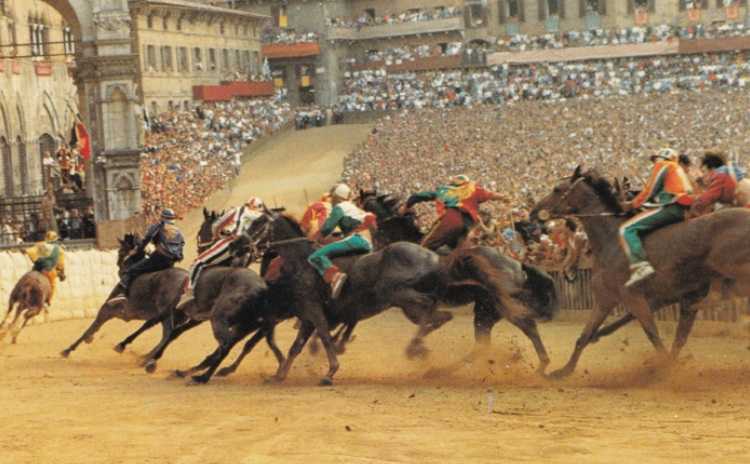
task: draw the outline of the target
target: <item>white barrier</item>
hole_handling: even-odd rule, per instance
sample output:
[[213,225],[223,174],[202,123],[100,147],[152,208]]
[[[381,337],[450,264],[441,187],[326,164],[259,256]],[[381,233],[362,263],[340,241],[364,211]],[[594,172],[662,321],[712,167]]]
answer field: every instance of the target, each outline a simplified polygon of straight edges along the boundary
[[[101,251],[93,249],[89,250],[65,250],[66,281],[57,283],[57,291],[48,314],[42,313],[29,323],[40,323],[59,320],[93,317],[118,280],[116,263],[117,259],[117,251]],[[11,290],[21,276],[32,268],[32,263],[25,254],[15,251],[0,252],[0,317],[5,315]]]

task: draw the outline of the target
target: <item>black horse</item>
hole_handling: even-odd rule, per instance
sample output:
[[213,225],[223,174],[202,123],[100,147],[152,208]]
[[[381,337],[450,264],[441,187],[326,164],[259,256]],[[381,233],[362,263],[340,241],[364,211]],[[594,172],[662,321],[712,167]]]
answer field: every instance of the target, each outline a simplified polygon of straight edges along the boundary
[[[409,211],[403,214],[399,211],[400,199],[392,194],[380,194],[376,191],[368,191],[360,190],[359,205],[367,211],[375,214],[378,220],[378,230],[375,235],[376,249],[401,240],[419,244],[422,240],[423,235],[417,224],[415,215]],[[505,256],[496,247],[472,247],[471,253],[487,257],[500,273],[506,273],[508,278],[523,282],[527,301],[535,310],[536,314],[552,314],[557,309],[557,302],[553,280],[544,272],[533,266],[519,263]],[[474,315],[475,339],[478,345],[486,346],[490,344],[492,327],[502,319],[503,309],[495,307],[496,302],[483,291],[475,290]],[[445,247],[438,252],[449,253],[453,251]]]
[[[278,382],[284,380],[293,362],[313,332],[317,330],[329,359],[329,370],[321,383],[330,384],[338,366],[335,343],[329,331],[342,323],[346,328],[341,343],[345,342],[359,321],[373,316],[391,307],[400,307],[409,319],[420,327],[407,349],[408,356],[424,355],[423,338],[452,318],[451,314],[437,309],[439,304],[454,306],[485,299],[488,306],[500,308],[501,314],[515,324],[531,339],[540,358],[539,370],[543,372],[549,360],[536,328],[534,318],[551,318],[558,307],[552,288],[534,288],[549,284],[542,273],[525,275],[520,264],[511,261],[490,249],[474,249],[444,257],[413,243],[397,242],[367,256],[343,258],[335,261],[350,276],[340,297],[332,302],[328,297],[328,287],[306,259],[314,250],[296,221],[285,215],[273,214],[260,219],[260,229],[267,231],[260,240],[283,259],[281,278],[270,284],[269,299],[274,309],[292,308],[278,318],[297,316],[302,320],[297,337],[275,378]],[[231,372],[251,347],[246,347],[239,359],[222,373]]]

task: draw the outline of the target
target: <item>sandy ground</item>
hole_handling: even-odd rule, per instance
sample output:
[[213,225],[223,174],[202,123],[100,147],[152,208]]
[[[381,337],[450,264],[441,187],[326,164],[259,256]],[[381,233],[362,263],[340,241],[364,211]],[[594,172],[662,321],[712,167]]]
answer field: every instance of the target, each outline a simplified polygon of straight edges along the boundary
[[[264,344],[248,357],[233,377],[214,379],[209,385],[192,387],[169,375],[170,370],[194,365],[216,346],[206,325],[178,340],[161,361],[157,372],[149,377],[135,363],[158,339],[157,331],[146,334],[122,355],[110,349],[137,325],[114,321],[104,328],[92,345],[84,345],[66,361],[56,353],[86,328],[87,321],[71,321],[31,327],[16,344],[0,347],[0,403],[5,419],[0,427],[0,463],[253,463],[306,462],[310,463],[433,462],[745,462],[750,458],[750,347],[747,340],[696,336],[689,343],[684,362],[669,372],[644,365],[651,355],[650,345],[636,326],[595,345],[585,354],[577,376],[562,382],[547,382],[531,372],[536,358],[530,345],[517,330],[502,323],[495,332],[493,352],[487,358],[437,378],[422,378],[430,366],[448,365],[472,348],[471,318],[464,313],[427,340],[433,351],[428,361],[406,361],[402,351],[415,330],[398,311],[392,311],[359,325],[333,387],[318,387],[316,383],[327,367],[324,356],[301,355],[285,385],[265,385],[262,379],[275,371],[275,361]],[[582,324],[554,322],[540,328],[556,367],[566,359]],[[279,331],[280,346],[288,347],[294,335],[289,321]]]
[[[25,463],[303,463],[592,462],[748,462],[750,452],[750,343],[746,337],[693,336],[678,367],[654,369],[650,345],[637,327],[630,327],[588,349],[575,376],[563,382],[549,382],[532,373],[537,360],[529,342],[515,329],[503,323],[495,330],[491,354],[454,372],[426,379],[422,375],[432,367],[456,363],[473,345],[471,317],[464,312],[426,340],[433,353],[427,361],[407,361],[402,352],[416,329],[398,311],[391,311],[357,326],[356,338],[343,357],[334,387],[316,386],[327,365],[323,356],[301,355],[285,385],[265,385],[262,380],[275,371],[275,361],[265,345],[260,345],[234,376],[194,388],[169,375],[172,370],[196,364],[216,346],[206,324],[185,335],[168,350],[154,375],[145,374],[136,361],[158,341],[159,329],[145,334],[121,355],[110,349],[138,324],[112,321],[98,333],[92,345],[83,345],[67,360],[57,353],[80,335],[90,321],[67,321],[27,328],[16,345],[0,344],[0,410],[5,414],[0,429],[0,463]],[[265,145],[245,166],[242,181],[211,199],[209,206],[219,208],[238,203],[252,192],[298,212],[305,204],[305,188],[311,198],[336,180],[344,153],[365,137],[368,126],[344,126],[293,134]],[[565,361],[583,324],[579,322],[550,322],[540,328],[556,368]],[[291,321],[280,325],[278,342],[286,350],[294,336]],[[198,212],[183,221],[189,237],[193,237],[201,218]],[[663,324],[663,333],[671,338],[672,326]]]

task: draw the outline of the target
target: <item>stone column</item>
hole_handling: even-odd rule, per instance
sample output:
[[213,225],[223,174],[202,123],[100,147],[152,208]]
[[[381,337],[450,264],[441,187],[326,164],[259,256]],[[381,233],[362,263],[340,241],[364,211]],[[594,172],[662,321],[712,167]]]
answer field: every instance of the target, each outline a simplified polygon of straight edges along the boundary
[[300,105],[300,95],[299,88],[300,82],[297,73],[296,64],[290,63],[285,65],[285,85],[287,89],[288,95],[288,99],[292,106]]
[[137,56],[132,50],[131,17],[124,1],[119,8],[113,8],[111,3],[103,10],[94,9],[95,43],[84,43],[77,58],[77,83],[82,100],[80,108],[89,129],[92,147],[92,161],[87,182],[94,199],[96,222],[127,219],[139,212],[141,207],[139,162],[141,150],[140,144],[142,125],[137,123],[134,116],[138,103],[136,94]]

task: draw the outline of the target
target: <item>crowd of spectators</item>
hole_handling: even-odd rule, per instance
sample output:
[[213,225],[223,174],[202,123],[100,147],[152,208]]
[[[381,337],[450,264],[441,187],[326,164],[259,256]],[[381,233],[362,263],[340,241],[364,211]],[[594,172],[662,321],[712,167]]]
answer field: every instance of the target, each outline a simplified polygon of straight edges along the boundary
[[342,123],[344,115],[340,108],[336,107],[322,107],[317,105],[298,107],[295,113],[295,127],[298,131],[310,128]]
[[333,27],[356,28],[389,24],[395,24],[443,19],[461,16],[464,11],[459,7],[438,7],[431,9],[409,9],[411,10],[395,13],[389,13],[379,16],[364,11],[358,18],[351,18],[339,17],[327,18],[328,25]]
[[228,180],[239,173],[243,148],[257,140],[286,126],[292,118],[292,112],[288,104],[278,97],[270,99],[242,100],[201,105],[190,111],[178,110],[163,113],[149,123],[145,149],[141,159],[141,190],[144,214],[150,219],[157,217],[162,208],[171,207],[180,215],[200,205],[214,192],[224,187]]
[[[388,115],[380,119],[368,140],[347,158],[343,177],[358,187],[391,192],[403,197],[418,191],[432,189],[448,180],[451,175],[466,174],[486,188],[504,193],[512,198],[512,206],[491,202],[484,205],[486,226],[494,233],[493,240],[512,255],[536,262],[551,259],[564,252],[550,237],[551,231],[538,230],[524,225],[530,206],[549,192],[560,178],[570,175],[578,164],[597,168],[609,176],[635,178],[634,187],[647,175],[650,155],[659,148],[670,146],[692,158],[695,163],[705,148],[720,147],[743,165],[750,155],[750,120],[747,115],[750,94],[732,87],[708,89],[702,92],[676,92],[652,95],[641,94],[598,99],[578,99],[539,101],[521,100],[502,105],[472,105],[467,107],[410,109]],[[435,219],[434,208],[418,204],[422,227],[427,228]],[[531,240],[536,244],[532,249],[521,246]]]
[[544,49],[556,49],[568,47],[578,47],[612,45],[633,44],[681,39],[706,39],[747,36],[750,32],[741,21],[737,23],[711,24],[707,25],[698,24],[682,27],[666,24],[651,26],[637,26],[615,29],[595,29],[580,31],[569,31],[532,36],[524,34],[517,34],[499,38],[493,48],[497,51],[520,51]]
[[555,100],[633,95],[648,93],[666,93],[677,90],[704,90],[710,88],[745,87],[750,77],[750,51],[686,55],[676,55],[520,65],[500,65],[479,69],[389,74],[385,69],[365,70],[346,73],[339,103],[347,111],[378,111],[433,107],[470,106],[476,103],[500,104],[504,102],[523,100]]
[[283,44],[306,43],[317,43],[319,40],[319,34],[316,32],[299,32],[291,29],[287,29],[276,27],[269,27],[264,30],[261,37],[262,43],[274,44],[279,43]]

